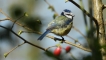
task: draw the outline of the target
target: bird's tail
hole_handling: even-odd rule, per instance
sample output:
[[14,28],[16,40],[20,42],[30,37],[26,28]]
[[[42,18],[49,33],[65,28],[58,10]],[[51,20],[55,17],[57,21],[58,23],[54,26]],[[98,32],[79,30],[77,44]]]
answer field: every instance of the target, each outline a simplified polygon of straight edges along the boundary
[[37,40],[42,40],[49,32],[50,34],[50,30],[46,30]]

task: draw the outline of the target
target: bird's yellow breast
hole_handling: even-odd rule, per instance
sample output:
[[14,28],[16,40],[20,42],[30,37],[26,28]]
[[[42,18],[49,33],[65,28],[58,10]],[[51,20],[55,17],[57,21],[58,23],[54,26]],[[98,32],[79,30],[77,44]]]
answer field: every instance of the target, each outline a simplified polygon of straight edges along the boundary
[[65,27],[56,29],[53,29],[51,32],[57,35],[62,36],[67,35],[70,31],[73,25],[72,21],[70,24]]

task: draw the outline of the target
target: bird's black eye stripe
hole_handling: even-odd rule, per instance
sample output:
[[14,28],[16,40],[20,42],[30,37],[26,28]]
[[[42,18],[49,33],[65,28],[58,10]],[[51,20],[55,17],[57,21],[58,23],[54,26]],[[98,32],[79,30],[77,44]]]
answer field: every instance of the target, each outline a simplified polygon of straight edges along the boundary
[[71,16],[70,14],[66,14],[66,15]]

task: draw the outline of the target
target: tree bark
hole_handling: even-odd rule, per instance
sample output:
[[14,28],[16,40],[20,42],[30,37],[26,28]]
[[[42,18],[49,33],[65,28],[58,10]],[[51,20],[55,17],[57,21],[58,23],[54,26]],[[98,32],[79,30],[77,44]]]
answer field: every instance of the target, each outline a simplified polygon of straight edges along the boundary
[[105,34],[104,22],[103,17],[103,5],[102,0],[93,0],[93,8],[94,16],[97,20],[99,25],[99,34],[100,32],[99,37],[99,43],[101,47],[100,51],[101,49],[102,59],[102,60],[106,60],[106,50],[102,47],[106,45]]

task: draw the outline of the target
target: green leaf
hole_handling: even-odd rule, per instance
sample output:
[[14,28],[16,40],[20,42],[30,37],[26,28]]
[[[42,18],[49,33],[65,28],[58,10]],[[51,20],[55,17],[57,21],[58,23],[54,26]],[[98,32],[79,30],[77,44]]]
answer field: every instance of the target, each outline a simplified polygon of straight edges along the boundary
[[25,11],[24,15],[27,17],[28,17],[28,15]]
[[9,53],[4,53],[4,57],[6,58],[7,57]]
[[18,35],[20,35],[24,32],[20,30],[18,33]]
[[53,11],[55,11],[54,7],[52,5],[47,8],[50,9]]
[[40,20],[36,20],[37,23],[42,24]]
[[65,4],[66,3],[70,0],[65,0]]
[[54,13],[53,18],[55,19],[58,15],[59,14]]

